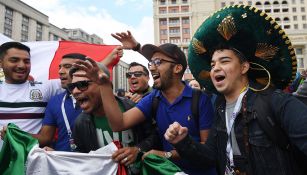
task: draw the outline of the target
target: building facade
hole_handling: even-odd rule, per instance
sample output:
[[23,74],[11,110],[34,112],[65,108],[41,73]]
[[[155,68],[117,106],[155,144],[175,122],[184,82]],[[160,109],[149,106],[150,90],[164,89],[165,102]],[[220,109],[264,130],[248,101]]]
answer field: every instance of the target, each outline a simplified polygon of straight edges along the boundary
[[129,91],[129,87],[128,80],[126,77],[126,73],[128,72],[129,68],[129,64],[120,60],[117,65],[113,68],[113,81],[112,79],[113,85],[113,89],[114,93],[117,89],[124,89],[125,91]]
[[[23,2],[19,0],[0,0],[0,33],[2,33],[6,36],[16,41],[24,42],[29,41],[44,41],[53,40],[51,41],[66,40],[84,42],[96,44],[103,44],[103,39],[94,34],[90,35],[81,29],[61,29],[54,25],[49,22],[49,17],[41,12]],[[73,35],[76,31],[78,35]]]
[[[154,38],[155,44],[172,43],[176,44],[181,47],[185,54],[187,55],[189,43],[195,32],[208,16],[220,8],[230,5],[238,4],[251,5],[270,14],[285,30],[291,40],[296,51],[298,62],[298,69],[300,70],[307,69],[307,22],[306,18],[307,14],[307,0],[153,0],[154,26]],[[183,79],[193,79],[193,78],[188,67]]]

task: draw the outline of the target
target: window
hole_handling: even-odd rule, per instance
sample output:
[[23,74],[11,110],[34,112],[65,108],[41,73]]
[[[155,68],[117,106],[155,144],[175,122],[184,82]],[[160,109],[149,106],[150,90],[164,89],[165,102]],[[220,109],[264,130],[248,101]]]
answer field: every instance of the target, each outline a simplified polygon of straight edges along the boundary
[[241,1],[239,1],[239,4],[243,4],[243,2]]
[[182,0],[183,5],[184,4],[187,4],[187,0]]
[[248,1],[248,5],[251,6],[252,5],[252,1]]
[[167,20],[165,19],[160,19],[160,24],[161,26],[166,25],[167,25]]
[[307,24],[303,24],[303,29],[307,29]]
[[275,9],[273,10],[275,14],[276,13],[280,12],[280,9]]
[[183,33],[185,34],[189,34],[190,33],[190,29],[188,28],[183,28]]
[[265,5],[270,5],[270,2],[269,1],[265,1],[264,4]]
[[297,55],[302,55],[303,53],[303,49],[301,48],[296,48],[295,50]]
[[165,29],[161,29],[160,31],[160,35],[167,35],[167,30]]
[[282,12],[288,12],[290,10],[288,8],[284,8],[283,7]]
[[54,35],[53,38],[54,41],[58,41],[59,39],[60,38],[56,35]]
[[271,11],[271,9],[266,9],[264,10],[266,13],[270,13]]
[[179,19],[177,18],[172,18],[169,20],[169,24],[172,25],[179,25],[180,23]]
[[13,16],[13,10],[7,7],[5,9],[5,16],[4,20],[5,18],[4,25],[4,35],[5,35],[11,38],[12,36],[12,32]]
[[296,8],[294,8],[296,7],[292,8],[292,12],[296,12]]
[[226,5],[226,3],[225,2],[221,2],[221,7],[225,7]]
[[261,2],[256,2],[257,7],[258,6],[261,6],[262,5]]
[[170,34],[176,34],[180,33],[180,29],[178,28],[171,28],[170,30]]
[[294,29],[298,29],[298,24],[294,24]]
[[231,0],[230,5],[234,5],[234,2],[232,1]]
[[188,38],[184,38],[183,41],[185,43],[189,43],[190,41],[190,39]]
[[293,21],[297,21],[297,16],[293,16]]
[[190,22],[189,18],[182,18],[182,23],[185,24],[189,24]]
[[290,29],[290,25],[284,25],[284,29]]
[[279,2],[278,1],[274,1],[273,4],[275,5],[279,5]]
[[284,5],[287,5],[288,4],[287,1],[282,1],[283,6]]
[[278,22],[280,21],[280,18],[276,18],[275,21]]
[[160,3],[160,5],[165,5],[166,3],[166,1],[165,0],[161,0]]
[[36,31],[36,41],[42,41],[43,26],[42,24],[37,22]]
[[171,0],[171,4],[176,4],[176,0]]
[[287,18],[286,16],[283,20],[286,22],[290,21],[289,20],[288,16]]
[[29,25],[29,17],[23,15],[22,18],[21,34],[21,41],[23,42],[28,41]]
[[303,7],[301,7],[301,12],[305,12],[305,8]]
[[306,21],[304,20],[306,20],[306,16],[304,15],[302,15],[302,20]]
[[167,40],[163,39],[161,39],[160,42],[162,44],[167,43]]
[[292,4],[296,4],[296,0],[292,0]]
[[161,14],[165,14],[166,13],[166,9],[159,9],[159,13]]
[[177,13],[178,11],[178,9],[177,8],[173,8],[168,11],[171,13]]
[[77,31],[73,31],[73,36],[77,36],[78,32]]
[[301,4],[304,4],[304,0],[301,0]]

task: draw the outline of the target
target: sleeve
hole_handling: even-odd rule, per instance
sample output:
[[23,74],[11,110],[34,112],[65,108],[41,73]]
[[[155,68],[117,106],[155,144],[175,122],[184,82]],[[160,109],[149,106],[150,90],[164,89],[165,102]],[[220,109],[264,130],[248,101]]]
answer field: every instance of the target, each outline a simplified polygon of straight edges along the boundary
[[214,115],[213,110],[213,106],[210,99],[206,94],[202,94],[202,96],[201,100],[199,104],[199,126],[200,130],[204,130],[209,129],[211,128]]
[[56,114],[54,113],[55,107],[54,109],[56,99],[55,98],[55,97],[51,99],[50,100],[48,103],[46,108],[44,117],[42,123],[43,127],[45,125],[52,126],[56,126],[57,124],[56,117],[55,119]]
[[289,94],[282,93],[281,91],[275,91],[273,94],[272,99],[272,103],[273,111],[278,120],[280,120],[281,127],[284,129],[290,140],[292,144],[296,145],[297,147],[307,155],[307,106],[303,103],[294,97]]
[[44,83],[48,84],[47,85],[47,86],[49,97],[51,97],[61,93],[65,91],[61,86],[61,83],[59,79],[52,79],[54,80],[50,80]]
[[187,160],[190,161],[197,166],[201,166],[210,167],[214,165],[215,165],[217,157],[217,136],[216,127],[217,126],[213,125],[212,129],[211,129],[207,140],[205,144],[201,144],[198,142],[194,141],[192,137],[188,136],[176,144],[173,145],[179,154],[182,158]]

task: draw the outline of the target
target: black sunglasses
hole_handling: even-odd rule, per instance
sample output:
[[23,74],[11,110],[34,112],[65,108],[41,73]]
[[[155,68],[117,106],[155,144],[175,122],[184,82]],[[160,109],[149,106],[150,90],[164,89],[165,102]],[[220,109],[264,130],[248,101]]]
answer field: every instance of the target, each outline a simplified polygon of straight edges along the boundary
[[126,78],[131,78],[133,74],[135,77],[141,77],[143,75],[148,75],[146,73],[139,71],[135,71],[137,72],[127,72],[126,74]]
[[89,80],[82,80],[84,81],[80,81],[73,83],[71,83],[67,84],[67,88],[69,92],[71,92],[77,87],[78,90],[83,91],[87,90],[90,82],[93,82]]
[[149,61],[148,66],[149,67],[153,66],[154,65],[156,67],[160,66],[163,62],[173,63],[174,64],[178,64],[178,63],[171,61],[163,59],[157,58],[157,59]]

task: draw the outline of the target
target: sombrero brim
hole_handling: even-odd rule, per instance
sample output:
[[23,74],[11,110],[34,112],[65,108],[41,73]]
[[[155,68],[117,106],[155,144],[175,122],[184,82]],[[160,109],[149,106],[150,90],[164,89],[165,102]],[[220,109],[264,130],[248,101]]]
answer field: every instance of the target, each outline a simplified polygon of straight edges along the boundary
[[[241,51],[247,58],[249,62],[260,64],[270,72],[272,84],[276,87],[282,89],[291,83],[295,77],[297,66],[296,56],[294,50],[288,37],[280,26],[276,23],[274,19],[268,16],[265,12],[261,11],[254,7],[241,5],[235,5],[226,7],[216,12],[212,15],[208,17],[198,29],[192,39],[189,48],[188,60],[189,66],[194,77],[207,89],[211,91],[216,91],[210,79],[210,75],[211,65],[210,67],[211,57],[210,52],[219,44],[224,42],[234,46],[233,47]],[[251,68],[248,74],[249,78],[258,81],[267,81],[268,77],[267,73],[265,71],[253,70]]]

